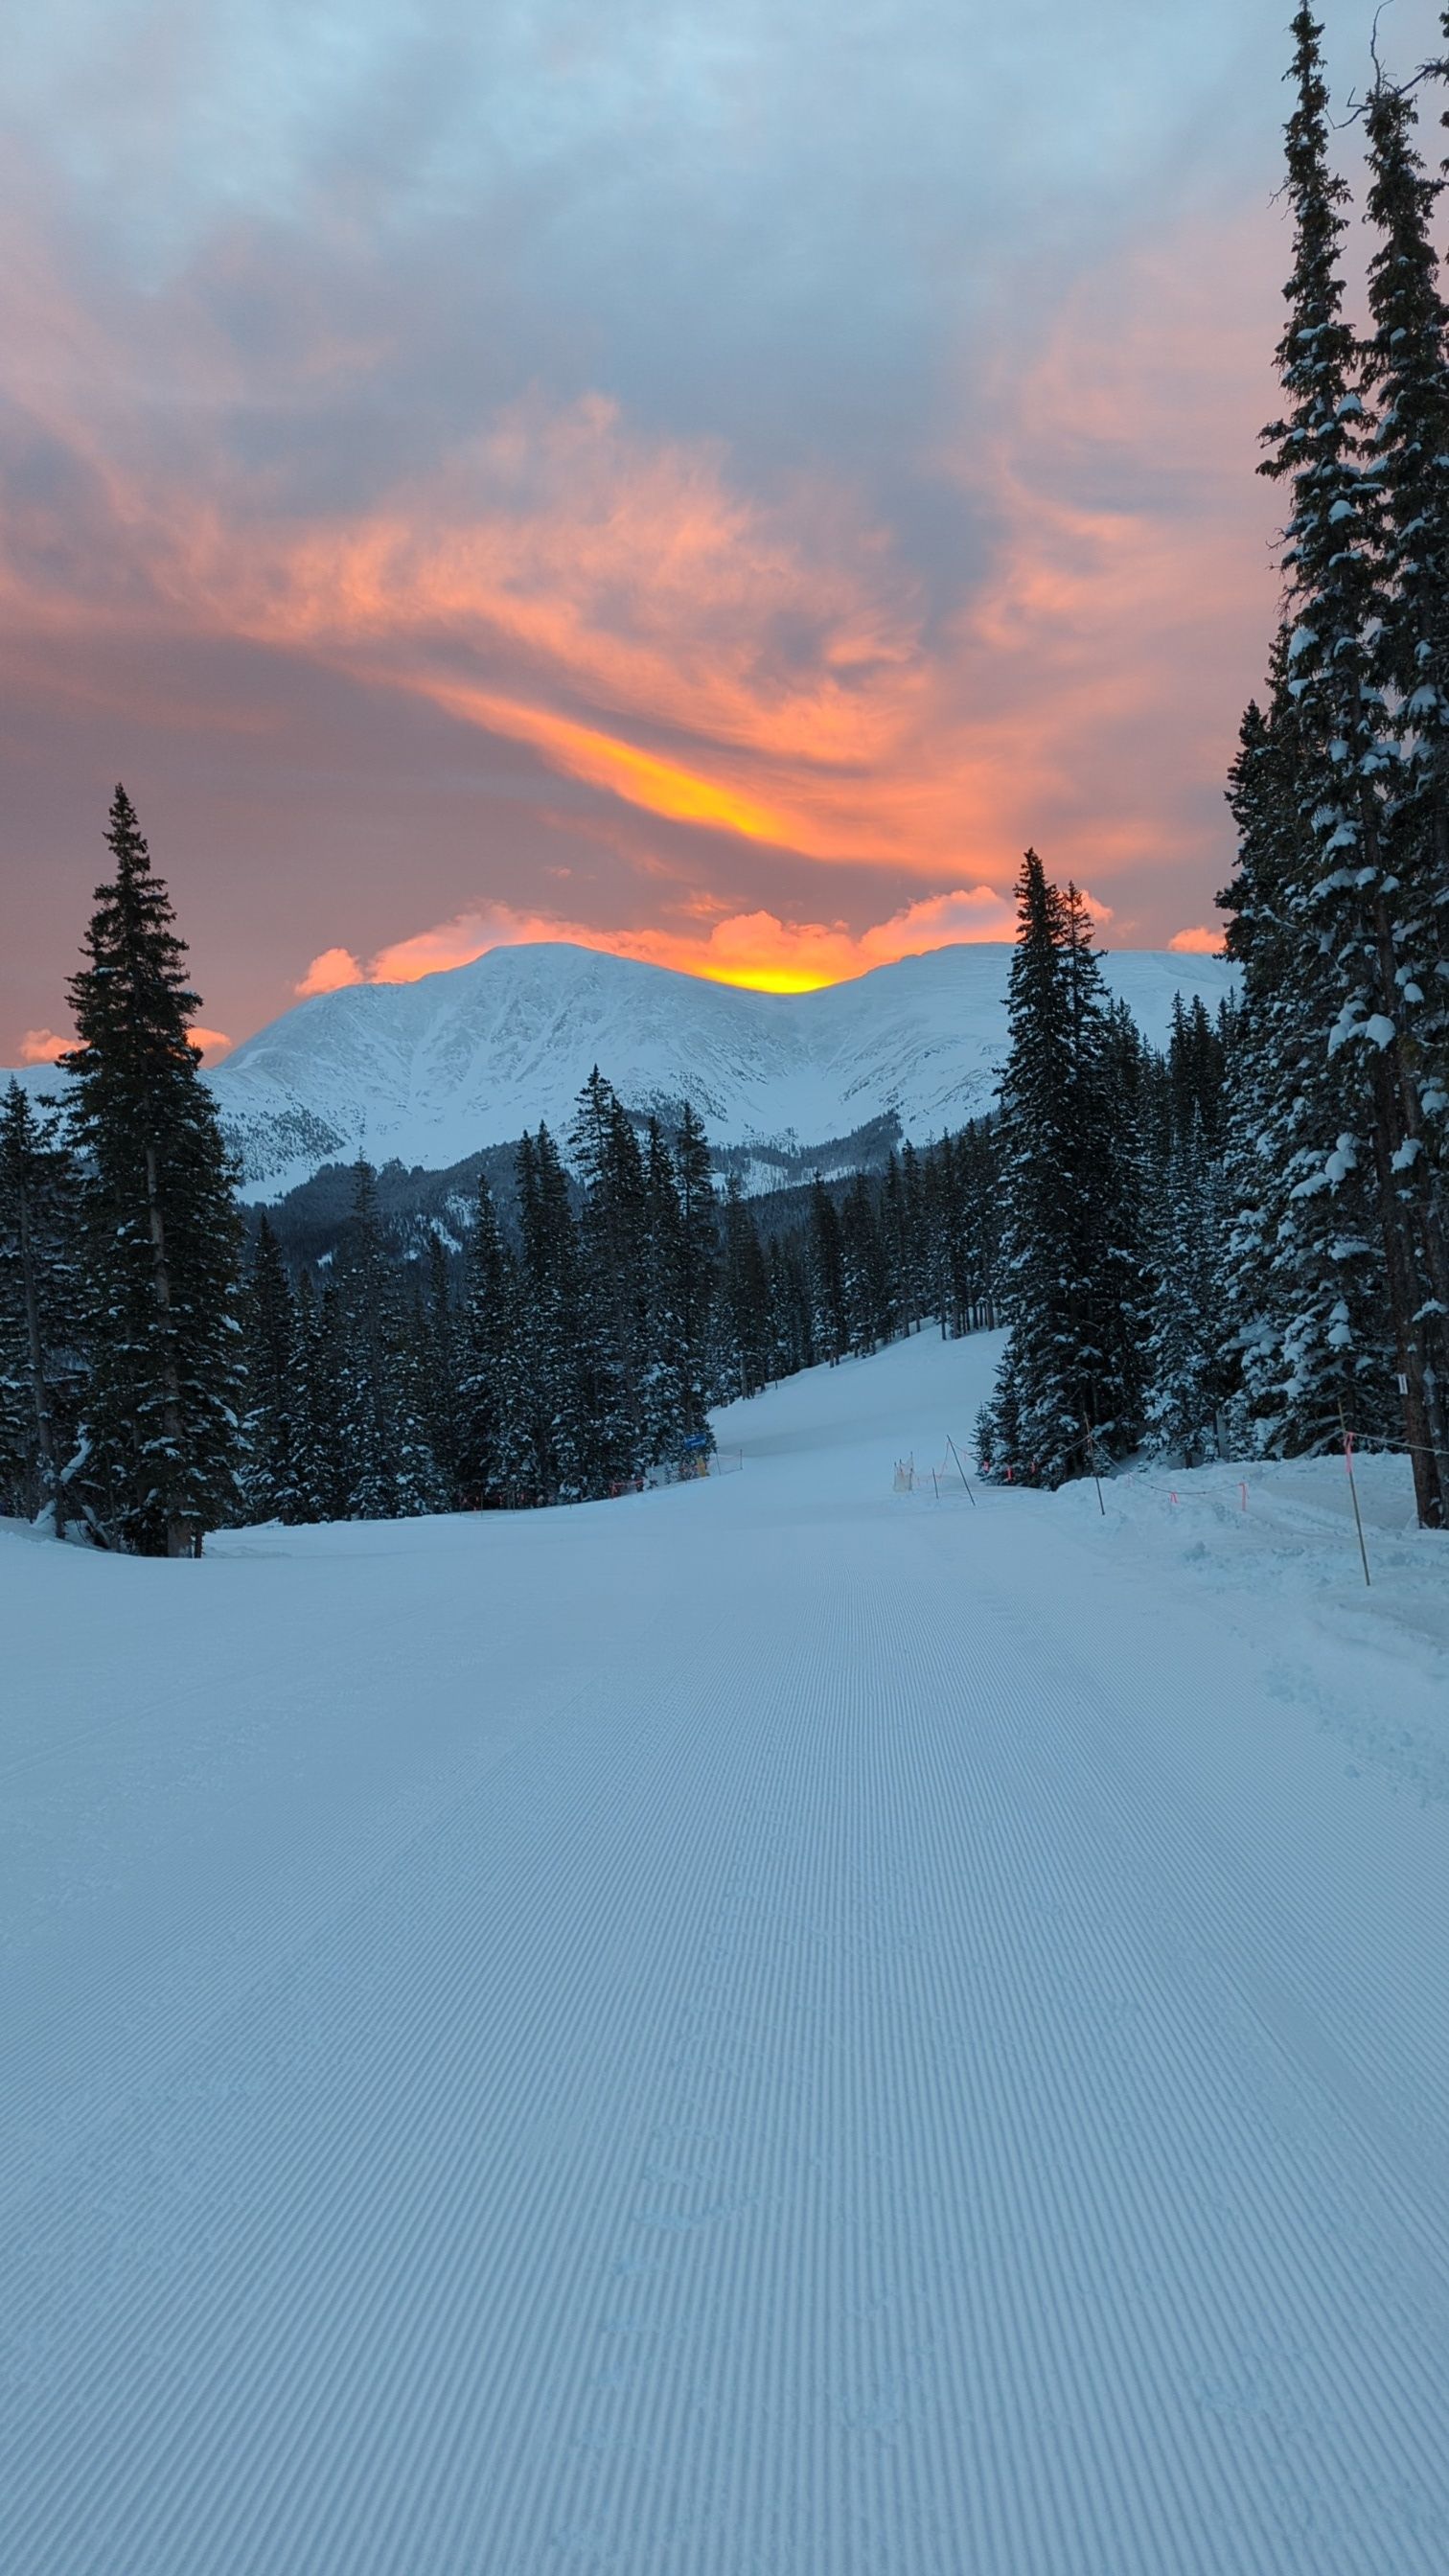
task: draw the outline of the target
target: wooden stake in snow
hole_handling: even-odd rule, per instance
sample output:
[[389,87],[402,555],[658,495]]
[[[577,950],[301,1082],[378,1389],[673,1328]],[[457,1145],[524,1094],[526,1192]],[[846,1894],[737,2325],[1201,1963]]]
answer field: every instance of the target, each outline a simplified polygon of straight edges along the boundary
[[1353,1435],[1347,1426],[1341,1399],[1339,1409],[1343,1438],[1344,1452],[1360,1552],[1366,1586],[1372,1587],[1359,1505],[1357,1499],[1353,1462]]
[[1084,1428],[1088,1449],[1090,1469],[1096,1489],[1100,1512],[1105,1518],[1105,1505],[1096,1461],[1094,1431],[1089,1419],[1084,1418]]
[[953,1440],[948,1433],[948,1445],[974,1509],[976,1506],[974,1492],[967,1477]]

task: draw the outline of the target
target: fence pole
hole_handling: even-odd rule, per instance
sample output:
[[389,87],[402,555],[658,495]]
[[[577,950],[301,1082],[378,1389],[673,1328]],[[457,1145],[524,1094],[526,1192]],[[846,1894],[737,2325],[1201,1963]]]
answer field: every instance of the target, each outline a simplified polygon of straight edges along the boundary
[[1360,1512],[1357,1497],[1353,1463],[1353,1436],[1347,1426],[1341,1398],[1338,1406],[1343,1439],[1345,1460],[1365,1582],[1371,1589],[1371,1579]]
[[973,1508],[976,1508],[976,1498],[956,1449],[954,1442],[948,1432],[948,1446],[956,1463]]
[[1090,1421],[1084,1417],[1084,1430],[1088,1446],[1090,1469],[1092,1474],[1101,1513],[1105,1518],[1105,1505],[1096,1461],[1094,1431]]

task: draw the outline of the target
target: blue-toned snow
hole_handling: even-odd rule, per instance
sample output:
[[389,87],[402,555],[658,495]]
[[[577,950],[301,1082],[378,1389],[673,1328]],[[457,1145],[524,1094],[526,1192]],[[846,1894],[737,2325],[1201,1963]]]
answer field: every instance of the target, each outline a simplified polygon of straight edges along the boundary
[[[709,1483],[558,1513],[228,1536],[198,1565],[115,1562],[0,1530],[6,1850],[0,2566],[11,2576],[1128,2576],[1443,2576],[1449,2562],[1448,1550],[1411,1532],[1401,1469],[1364,1463],[1373,1591],[1363,1587],[1341,1467],[1150,1476],[1050,1499],[931,1485],[950,1432],[963,1448],[996,1346],[923,1338],[732,1409],[744,1472]],[[925,1485],[896,1494],[894,1464],[912,1452]]]

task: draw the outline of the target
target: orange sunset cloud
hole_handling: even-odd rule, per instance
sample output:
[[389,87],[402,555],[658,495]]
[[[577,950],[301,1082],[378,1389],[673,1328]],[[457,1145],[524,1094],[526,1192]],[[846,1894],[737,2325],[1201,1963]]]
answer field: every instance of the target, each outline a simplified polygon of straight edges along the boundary
[[[20,1047],[20,1062],[25,1065],[56,1062],[77,1044],[74,1036],[59,1035],[46,1028],[25,1030]],[[233,1041],[224,1033],[193,1025],[188,1033],[192,1044],[200,1050],[206,1062],[215,1062],[230,1051]]]
[[[519,912],[500,904],[473,911],[382,949],[366,967],[345,947],[333,947],[316,956],[293,990],[303,998],[365,982],[408,982],[470,962],[494,947],[539,942],[568,942],[698,975],[710,980],[781,992],[809,991],[947,945],[1009,939],[1015,924],[1011,896],[983,885],[918,900],[882,923],[853,934],[844,924],[786,922],[765,910],[716,920],[706,934],[646,928],[606,932],[553,916]],[[1088,905],[1099,922],[1110,920],[1110,908],[1088,895]]]
[[[200,640],[269,673],[253,696],[204,687],[193,720],[242,731],[285,727],[291,673],[303,671],[393,744],[422,818],[443,724],[507,750],[460,762],[442,810],[455,818],[487,780],[444,865],[420,834],[372,856],[369,892],[349,920],[327,893],[299,996],[429,973],[510,939],[570,939],[723,981],[800,991],[954,939],[1011,937],[1010,890],[1025,843],[1117,905],[1119,938],[1137,939],[1150,878],[1197,871],[1164,920],[1195,922],[1227,867],[1220,780],[1272,615],[1270,555],[1242,495],[1255,424],[1249,354],[1269,344],[1264,318],[1246,311],[1219,234],[1211,261],[1183,234],[1079,277],[1027,350],[962,354],[961,381],[905,462],[972,534],[958,568],[944,567],[818,456],[770,478],[718,440],[650,430],[605,396],[514,401],[418,474],[379,475],[361,499],[303,507],[210,438],[206,354],[200,355],[187,473],[171,480],[110,419],[125,418],[130,374],[94,327],[68,348],[64,311],[37,291],[32,409],[84,479],[96,517],[91,541],[68,545],[46,517],[0,529],[0,601],[16,654],[76,692],[83,648],[105,673],[95,703],[130,726],[162,721],[160,672]],[[419,875],[418,932],[379,944],[404,846]],[[538,903],[544,874],[575,881],[564,912]],[[183,689],[167,686],[164,723],[193,722]],[[1177,932],[1179,949],[1219,944],[1202,926]],[[799,866],[821,871],[818,898],[800,893]],[[458,901],[482,876],[499,903]],[[218,1010],[252,1009],[222,980]],[[406,832],[404,783],[387,828]],[[1264,265],[1246,236],[1240,270]]]
[[[425,700],[467,727],[521,742],[553,769],[648,815],[825,863],[860,865],[955,882],[966,852],[974,875],[1008,883],[1025,839],[1056,809],[1055,864],[1099,880],[1115,867],[1163,853],[1163,819],[1150,771],[1122,757],[1122,729],[1135,723],[1145,748],[1165,724],[1206,779],[1220,771],[1227,707],[1213,709],[1193,747],[1191,709],[1172,702],[1184,629],[1195,629],[1199,665],[1228,650],[1263,568],[1242,522],[1237,458],[1249,425],[1225,416],[1218,362],[1222,330],[1211,278],[1184,292],[1195,270],[1178,247],[1112,278],[1113,334],[1103,334],[1094,280],[1059,315],[1056,327],[1019,381],[991,388],[989,433],[978,426],[979,385],[963,391],[961,441],[930,459],[934,470],[979,498],[996,533],[990,563],[953,615],[931,616],[889,533],[825,474],[800,475],[768,497],[733,488],[720,442],[648,438],[592,395],[553,413],[536,404],[507,410],[423,486],[401,488],[356,518],[270,520],[219,461],[211,493],[154,491],[110,461],[104,469],[114,517],[147,571],[150,617],[314,658],[374,691]],[[109,614],[133,632],[148,612],[133,588],[116,597],[68,601],[36,591],[16,559],[6,584],[12,624],[53,627],[70,616],[94,630]],[[1179,470],[1196,476],[1194,506],[1164,538],[1161,504],[1126,467],[1158,422],[1176,420]],[[1102,459],[1115,488],[1103,499],[1070,497],[1102,482]],[[1180,415],[1186,405],[1196,452],[1183,461]]]

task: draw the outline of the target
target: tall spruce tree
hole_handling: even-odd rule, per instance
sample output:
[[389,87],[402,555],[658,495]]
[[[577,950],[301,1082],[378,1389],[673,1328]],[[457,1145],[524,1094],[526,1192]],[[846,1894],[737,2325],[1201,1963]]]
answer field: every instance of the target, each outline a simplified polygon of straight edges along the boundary
[[515,1318],[511,1260],[503,1241],[486,1171],[480,1170],[474,1219],[467,1247],[460,1367],[458,1449],[459,1496],[465,1504],[480,1507],[500,1503],[511,1494],[517,1464],[510,1466],[507,1414],[512,1392]]
[[981,1451],[995,1473],[1052,1486],[1134,1446],[1142,1430],[1140,1340],[1144,1293],[1142,1253],[1130,1155],[1130,1104],[1124,1091],[1122,1038],[1109,1013],[1084,903],[1072,888],[1064,895],[1049,883],[1036,852],[1027,852],[1018,882],[1018,935],[1010,976],[1010,1050],[1001,1088],[1003,1177],[1006,1212],[1003,1300],[1010,1330],[994,1397],[977,1428]]
[[316,1523],[347,1517],[349,1502],[341,1428],[342,1356],[336,1279],[329,1277],[319,1295],[311,1272],[303,1271],[296,1289],[295,1329],[289,1400],[294,1429],[295,1510],[298,1521]]
[[1190,1468],[1224,1453],[1226,1445],[1220,1428],[1234,1383],[1233,1356],[1224,1350],[1222,1328],[1226,1206],[1223,1167],[1208,1146],[1200,1114],[1194,1108],[1184,1132],[1175,1132],[1149,1188],[1149,1245],[1154,1291],[1146,1347],[1148,1382],[1145,1445],[1149,1452]]
[[588,1415],[586,1360],[583,1350],[579,1247],[566,1174],[551,1134],[542,1122],[535,1135],[521,1139],[516,1165],[522,1248],[519,1285],[520,1347],[526,1370],[528,1484],[535,1498],[546,1502],[579,1500],[591,1490],[596,1463],[593,1427]]
[[80,1182],[74,1155],[65,1141],[57,1108],[34,1103],[13,1079],[0,1106],[0,1508],[33,1519],[47,1513],[57,1535],[63,1534],[67,1509],[65,1469],[71,1460],[86,1374],[79,1255]]
[[361,1155],[353,1167],[353,1202],[339,1246],[334,1271],[335,1303],[323,1303],[332,1345],[328,1361],[335,1391],[346,1516],[361,1519],[415,1515],[444,1508],[447,1487],[428,1441],[426,1393],[419,1352],[420,1328],[404,1296],[396,1262],[389,1256],[379,1211],[375,1170]]
[[850,1330],[841,1224],[835,1201],[818,1170],[811,1182],[809,1224],[809,1273],[811,1297],[811,1335],[816,1355],[834,1365],[850,1348]]
[[436,1222],[428,1230],[416,1302],[413,1360],[421,1423],[439,1490],[446,1495],[449,1508],[458,1503],[462,1466],[462,1395],[464,1340],[460,1317],[455,1306],[448,1248]]
[[1383,560],[1372,671],[1385,697],[1400,764],[1390,783],[1385,901],[1391,904],[1397,1037],[1393,1055],[1405,1135],[1394,1164],[1417,1203],[1411,1213],[1430,1294],[1422,1312],[1427,1404],[1439,1450],[1441,1501],[1449,1512],[1449,1456],[1444,1446],[1449,1395],[1449,571],[1449,314],[1441,289],[1432,225],[1442,182],[1429,177],[1413,144],[1417,113],[1412,92],[1396,90],[1380,76],[1368,101],[1369,218],[1382,238],[1368,270],[1373,329],[1366,372],[1378,405],[1373,454],[1382,497],[1380,525]]
[[579,1098],[570,1144],[574,1167],[584,1193],[579,1235],[581,1347],[579,1357],[585,1374],[584,1407],[590,1428],[591,1482],[595,1490],[617,1490],[636,1481],[647,1461],[644,1388],[648,1365],[649,1333],[643,1259],[647,1193],[644,1165],[633,1123],[596,1066]]
[[729,1174],[723,1214],[723,1243],[720,1307],[723,1320],[725,1372],[730,1393],[747,1398],[766,1384],[770,1369],[770,1318],[769,1275],[757,1228],[744,1194],[738,1173]]
[[1269,450],[1260,470],[1288,482],[1292,501],[1282,560],[1292,621],[1288,682],[1307,741],[1305,818],[1315,844],[1317,868],[1296,905],[1301,942],[1329,956],[1338,978],[1338,1011],[1323,1040],[1337,1068],[1342,1136],[1320,1166],[1329,1189],[1348,1158],[1367,1160],[1374,1173],[1386,1288],[1420,1520],[1443,1527],[1449,1500],[1437,1350],[1438,1281],[1449,1282],[1420,1098],[1404,1030],[1403,946],[1419,910],[1416,896],[1404,903],[1390,844],[1390,796],[1397,751],[1376,668],[1375,635],[1384,608],[1382,460],[1368,447],[1355,338],[1343,315],[1340,252],[1348,190],[1330,166],[1320,27],[1306,4],[1293,17],[1295,104],[1286,129],[1288,192],[1295,220],[1295,267],[1285,291],[1289,315],[1276,357],[1288,407],[1264,434]]
[[674,1151],[679,1207],[679,1310],[682,1342],[686,1435],[696,1444],[714,1447],[707,1412],[717,1393],[712,1371],[714,1351],[713,1315],[719,1235],[719,1209],[705,1128],[689,1100],[684,1101]]
[[84,1428],[86,1458],[74,1481],[93,1531],[107,1545],[145,1554],[199,1555],[205,1531],[235,1516],[240,1393],[237,1318],[240,1233],[227,1154],[188,1030],[200,1005],[185,976],[185,947],[172,929],[173,911],[123,787],[116,787],[106,834],[115,873],[97,892],[83,967],[70,986],[79,1044],[62,1061],[73,1077],[71,1129],[85,1164],[84,1261],[93,1361]]
[[254,1522],[277,1518],[288,1522],[303,1517],[300,1486],[296,1309],[276,1235],[264,1212],[258,1222],[243,1312],[243,1356],[246,1392],[240,1477],[245,1518]]
[[1375,1176],[1344,1120],[1341,1070],[1329,1057],[1325,1036],[1338,1006],[1338,984],[1332,961],[1303,931],[1303,899],[1319,865],[1307,810],[1312,747],[1290,687],[1286,637],[1274,645],[1269,713],[1249,707],[1228,789],[1238,837],[1238,875],[1217,900],[1229,916],[1226,949],[1243,974],[1243,993],[1222,1135],[1227,1210],[1223,1281],[1225,1333],[1239,1372],[1227,1405],[1234,1443],[1251,1451],[1297,1456],[1336,1444],[1344,1421],[1363,1434],[1379,1435],[1391,1420],[1384,1403],[1392,1388]]
[[643,1391],[646,1464],[651,1468],[680,1467],[689,1428],[689,1359],[684,1302],[684,1267],[681,1208],[673,1154],[657,1120],[650,1119],[645,1156],[644,1297],[648,1323],[648,1352]]

